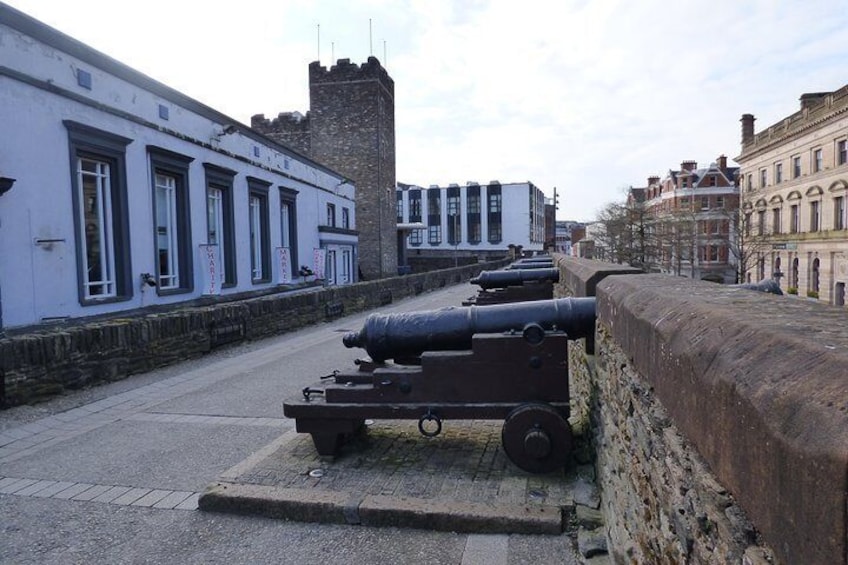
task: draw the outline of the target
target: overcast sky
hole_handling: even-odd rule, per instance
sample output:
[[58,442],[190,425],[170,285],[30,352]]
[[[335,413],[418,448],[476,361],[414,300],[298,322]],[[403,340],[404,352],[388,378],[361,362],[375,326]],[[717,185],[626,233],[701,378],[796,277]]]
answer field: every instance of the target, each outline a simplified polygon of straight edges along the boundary
[[255,113],[271,118],[283,111],[308,110],[308,64],[319,59],[325,66],[342,57],[361,64],[373,53],[394,77],[398,181],[425,186],[474,181],[533,182],[550,197],[557,186],[560,203],[557,219],[591,220],[605,203],[621,199],[627,186],[644,186],[648,176],[664,174],[689,159],[705,165],[724,153],[731,159],[740,152],[740,115],[754,113],[757,132],[798,110],[801,93],[836,90],[848,83],[848,2],[844,0],[457,0],[243,0],[225,3],[206,0],[146,0],[138,3],[115,0],[7,0],[10,5],[247,125]]

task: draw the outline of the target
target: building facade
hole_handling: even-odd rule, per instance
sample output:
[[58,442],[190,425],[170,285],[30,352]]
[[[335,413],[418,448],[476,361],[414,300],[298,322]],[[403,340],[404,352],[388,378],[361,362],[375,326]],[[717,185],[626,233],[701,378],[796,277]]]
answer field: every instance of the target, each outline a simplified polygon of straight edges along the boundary
[[766,238],[768,244],[757,251],[757,259],[747,273],[748,278],[755,279],[776,273],[785,291],[839,305],[845,305],[845,286],[848,281],[848,220],[846,216],[846,197],[848,193],[848,84],[835,91],[803,94],[800,98],[800,110],[756,133],[754,129],[755,117],[749,113],[742,116],[742,152],[735,160],[741,165],[743,210],[751,220],[752,229]]
[[256,130],[307,155],[341,173],[356,184],[357,194],[359,249],[358,263],[364,278],[372,279],[398,275],[398,256],[393,194],[396,184],[394,102],[394,82],[375,57],[369,57],[367,62],[360,66],[341,58],[330,70],[313,61],[309,67],[310,109],[305,116],[297,112],[282,113],[272,121],[260,114],[252,117],[251,126]]
[[739,198],[737,182],[738,167],[729,167],[726,156],[722,155],[707,167],[699,168],[696,161],[683,161],[679,170],[671,170],[663,177],[649,176],[646,187],[635,187],[630,189],[626,206],[629,254],[631,264],[636,264],[646,270],[726,283],[736,282],[737,275],[735,245]]
[[410,255],[439,256],[449,257],[457,254],[481,258],[500,257],[519,247],[525,252],[540,253],[544,250],[545,236],[545,198],[543,192],[530,182],[500,184],[497,180],[484,185],[469,181],[464,187],[454,183],[447,186],[432,185],[428,188],[398,183],[396,194],[396,224],[423,224],[423,229],[411,230],[406,242]]
[[0,142],[0,174],[9,188],[0,193],[0,330],[57,320],[114,313],[159,305],[170,305],[212,295],[281,290],[322,277],[328,285],[354,282],[353,267],[357,250],[355,188],[341,173],[299,154],[208,107],[7,6],[0,3],[0,120],[4,130]]

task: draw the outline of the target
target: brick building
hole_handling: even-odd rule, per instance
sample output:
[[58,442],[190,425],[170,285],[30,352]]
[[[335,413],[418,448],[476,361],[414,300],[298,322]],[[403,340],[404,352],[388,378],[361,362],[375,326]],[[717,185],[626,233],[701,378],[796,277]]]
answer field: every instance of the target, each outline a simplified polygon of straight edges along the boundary
[[646,187],[631,188],[626,206],[632,238],[631,246],[640,263],[646,270],[729,283],[736,282],[735,232],[737,224],[735,220],[739,204],[737,181],[738,167],[728,167],[726,156],[722,155],[707,167],[698,168],[697,161],[682,161],[679,170],[671,170],[663,177],[653,176],[648,178]]
[[375,57],[371,57],[360,66],[342,58],[330,70],[313,61],[309,67],[310,110],[305,115],[295,112],[281,113],[272,121],[259,114],[251,118],[252,128],[340,172],[356,184],[359,249],[357,260],[362,276],[368,280],[397,275],[398,261],[394,190],[396,185],[394,103],[394,82]]
[[800,98],[800,110],[757,133],[753,130],[755,117],[749,113],[742,116],[741,154],[734,159],[741,165],[741,187],[744,211],[756,232],[768,238],[768,245],[761,249],[747,276],[754,279],[782,272],[784,289],[839,305],[845,304],[845,286],[848,281],[848,220],[846,216],[846,197],[848,193],[848,84],[835,91],[803,94]]

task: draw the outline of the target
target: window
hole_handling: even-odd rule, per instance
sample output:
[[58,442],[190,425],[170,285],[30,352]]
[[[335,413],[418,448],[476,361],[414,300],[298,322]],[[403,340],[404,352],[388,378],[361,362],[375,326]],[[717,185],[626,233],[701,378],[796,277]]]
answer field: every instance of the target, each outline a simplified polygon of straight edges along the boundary
[[409,190],[409,222],[421,222],[422,215],[421,200],[421,190]]
[[421,245],[423,242],[423,238],[422,234],[423,230],[419,229],[414,229],[410,231],[409,240],[409,244],[415,246]]
[[747,185],[747,190],[750,191],[754,189],[753,178],[753,176],[750,172],[747,176],[747,180],[746,187]]
[[500,242],[502,239],[502,227],[500,223],[496,224],[492,224],[490,223],[488,227],[488,240],[491,242]]
[[823,170],[823,158],[822,149],[818,148],[813,150],[813,172],[819,172]]
[[799,230],[799,206],[796,204],[790,207],[790,233],[797,233]]
[[501,193],[499,192],[492,194],[491,192],[489,195],[489,213],[500,213],[502,209],[501,207],[502,203],[501,197]]
[[467,223],[467,234],[468,242],[474,244],[479,243],[482,239],[481,216],[481,208],[480,185],[468,186],[466,193]]
[[700,200],[701,204],[701,210],[709,210],[709,197],[707,196],[702,196]]
[[251,279],[253,283],[266,282],[271,280],[270,251],[269,210],[268,201],[268,190],[271,184],[248,176],[249,200],[248,198],[249,216],[250,258],[251,268]]
[[846,226],[845,217],[845,196],[840,196],[835,198],[834,199],[834,230],[844,230]]
[[428,190],[428,215],[433,216],[441,216],[441,190],[437,188]]
[[403,223],[403,215],[404,211],[403,200],[403,194],[401,191],[397,191],[396,195],[397,199],[396,206],[397,223]]
[[709,186],[713,187],[717,186],[717,177],[714,175],[710,175],[709,180]]
[[843,165],[848,163],[848,140],[844,139],[836,141],[836,159],[837,165]]
[[820,260],[816,257],[812,262],[811,269],[811,273],[810,290],[817,293],[820,291]]
[[296,190],[285,188],[280,188],[280,215],[281,237],[281,247],[289,249],[289,264],[290,276],[294,277],[299,267],[297,252],[296,200],[297,194]]
[[801,156],[797,155],[792,157],[793,179],[798,179],[801,175]]
[[352,254],[351,250],[343,249],[342,252],[342,264],[341,283],[351,283],[352,281],[351,277],[352,271]]
[[441,243],[441,225],[429,225],[428,228],[428,243],[436,245]]
[[220,261],[220,278],[222,286],[233,286],[237,283],[236,268],[236,254],[233,209],[233,182],[235,171],[205,163],[207,190],[207,244],[218,246]]
[[708,257],[708,261],[713,262],[718,262],[719,258],[718,246],[710,245],[708,248],[709,255]]
[[761,210],[757,212],[757,235],[761,236],[765,234],[765,210]]
[[342,207],[342,228],[346,229],[350,229],[351,224],[350,223],[350,209],[346,207]]
[[493,183],[487,186],[488,234],[487,233],[489,243],[499,243],[502,239],[502,188],[500,184]]
[[820,201],[810,201],[810,232],[815,232],[819,231],[820,227]]
[[190,219],[188,189],[188,166],[193,159],[157,147],[149,146],[148,150],[150,159],[153,182],[153,201],[156,277],[158,293],[167,293],[179,290],[186,291],[193,289]]
[[125,164],[125,148],[132,140],[67,120],[64,124],[68,132],[71,162],[71,183],[73,194],[79,299],[83,305],[131,298],[132,293],[132,279],[129,252],[129,221]]
[[328,203],[326,206],[326,226],[332,227],[336,227],[336,209],[334,204]]
[[775,166],[775,173],[774,171],[775,179],[775,184],[779,184],[783,182],[783,176],[782,163],[776,163]]
[[721,234],[722,222],[718,220],[714,221],[710,222],[711,228],[711,234],[716,235]]
[[781,234],[781,208],[774,208],[772,211],[773,216],[772,219],[772,230],[773,234]]
[[457,245],[461,239],[461,218],[460,191],[459,187],[449,187],[447,191],[448,235],[448,243],[452,245]]
[[765,188],[767,185],[767,169],[761,169],[760,172],[760,188]]
[[481,212],[480,205],[480,200],[479,187],[476,194],[468,194],[467,199],[467,212],[470,214],[478,214]]
[[725,205],[725,197],[723,196],[717,196],[716,199],[716,208],[720,209],[724,209]]
[[751,213],[745,213],[744,218],[744,234],[746,237],[751,235]]

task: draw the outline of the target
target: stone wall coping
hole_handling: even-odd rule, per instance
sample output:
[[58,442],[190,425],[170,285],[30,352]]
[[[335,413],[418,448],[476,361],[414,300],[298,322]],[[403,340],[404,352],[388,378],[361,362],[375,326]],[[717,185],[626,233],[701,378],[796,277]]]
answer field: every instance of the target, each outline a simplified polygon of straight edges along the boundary
[[766,294],[731,286],[660,275],[608,277],[598,285],[598,320],[629,355],[633,366],[654,390],[675,425],[697,448],[722,483],[730,491],[784,563],[845,563],[848,553],[846,503],[848,492],[848,329],[845,310],[807,300]]
[[578,258],[554,254],[556,264],[564,274],[564,283],[576,297],[588,297],[595,296],[597,284],[608,276],[623,274],[629,275],[643,273],[640,269],[626,265],[611,263],[590,259]]

